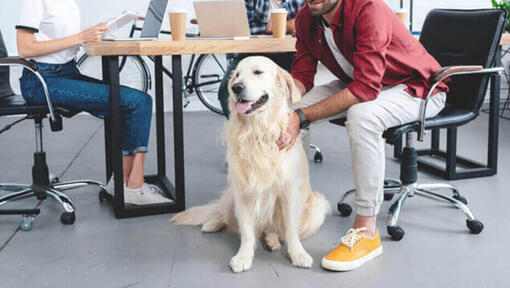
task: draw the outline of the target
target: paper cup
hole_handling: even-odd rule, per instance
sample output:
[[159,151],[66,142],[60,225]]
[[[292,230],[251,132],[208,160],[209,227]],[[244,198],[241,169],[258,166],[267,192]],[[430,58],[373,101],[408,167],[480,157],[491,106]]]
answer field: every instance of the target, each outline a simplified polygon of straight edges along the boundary
[[408,19],[409,13],[407,9],[399,9],[395,11],[395,13],[402,23],[407,26],[408,24]]
[[273,9],[271,12],[271,21],[273,38],[284,38],[286,33],[287,13],[288,12],[284,9]]
[[182,41],[186,39],[186,27],[187,13],[183,10],[172,10],[169,14],[171,30],[172,34],[172,40],[175,41]]

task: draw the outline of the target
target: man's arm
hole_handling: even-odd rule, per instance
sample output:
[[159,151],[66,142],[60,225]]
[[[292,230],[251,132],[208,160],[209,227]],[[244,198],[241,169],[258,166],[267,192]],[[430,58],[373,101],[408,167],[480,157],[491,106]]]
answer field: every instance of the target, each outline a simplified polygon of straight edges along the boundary
[[[353,105],[361,102],[361,100],[353,95],[348,88],[346,88],[320,102],[305,108],[301,109],[307,120],[314,121],[330,117],[340,113],[348,109]],[[298,80],[294,78],[294,83],[302,95],[306,94],[306,89],[304,85]]]
[[[302,109],[304,116],[305,114],[306,119],[313,122],[314,121],[330,117],[340,113],[348,109],[353,105],[361,102],[359,98],[355,97],[348,88],[346,88],[320,102],[310,106]],[[299,125],[299,119],[298,121],[298,127]]]
[[[340,113],[348,109],[353,105],[362,102],[358,98],[353,95],[348,88],[346,88],[318,103],[301,109],[307,120],[314,121],[330,117]],[[293,112],[290,116],[289,122],[286,131],[283,135],[277,142],[279,149],[289,148],[292,147],[300,131],[300,121],[296,112]],[[304,85],[301,81],[294,79],[294,83],[302,95],[307,92]]]

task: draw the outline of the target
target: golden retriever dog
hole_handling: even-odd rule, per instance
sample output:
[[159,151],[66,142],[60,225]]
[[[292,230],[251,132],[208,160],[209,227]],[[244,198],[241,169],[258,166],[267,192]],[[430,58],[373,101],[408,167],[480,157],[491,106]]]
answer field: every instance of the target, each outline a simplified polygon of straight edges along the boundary
[[256,56],[243,59],[232,73],[229,83],[229,105],[232,116],[225,126],[225,133],[227,145],[228,186],[219,200],[206,205],[191,208],[174,216],[171,220],[180,225],[202,225],[202,232],[215,232],[223,229],[240,234],[241,241],[238,253],[230,260],[230,267],[236,273],[248,270],[251,266],[258,237],[263,237],[266,248],[271,251],[279,249],[282,241],[286,243],[292,264],[299,267],[311,268],[313,259],[304,249],[300,239],[315,233],[322,224],[330,210],[329,204],[322,194],[311,190],[307,159],[300,139],[289,149],[279,150],[276,142],[286,129],[292,105],[299,101],[300,95],[290,74],[265,57]]

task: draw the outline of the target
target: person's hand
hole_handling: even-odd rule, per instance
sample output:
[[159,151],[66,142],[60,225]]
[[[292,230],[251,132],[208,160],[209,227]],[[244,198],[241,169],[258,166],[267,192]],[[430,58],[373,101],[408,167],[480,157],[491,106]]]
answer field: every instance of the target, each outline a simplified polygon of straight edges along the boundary
[[286,24],[286,28],[288,33],[294,35],[296,33],[295,22],[295,18],[292,19],[288,20],[287,20]]
[[272,23],[270,18],[269,21],[266,25],[266,33],[268,34],[272,34]]
[[280,150],[285,149],[286,147],[287,150],[291,148],[294,144],[299,134],[300,130],[300,121],[298,116],[296,112],[293,111],[290,115],[288,125],[286,129],[286,133],[282,133],[276,144],[277,144]]
[[85,43],[99,41],[103,38],[104,33],[108,31],[110,27],[103,22],[89,28],[83,31],[79,34],[81,42],[81,43]]

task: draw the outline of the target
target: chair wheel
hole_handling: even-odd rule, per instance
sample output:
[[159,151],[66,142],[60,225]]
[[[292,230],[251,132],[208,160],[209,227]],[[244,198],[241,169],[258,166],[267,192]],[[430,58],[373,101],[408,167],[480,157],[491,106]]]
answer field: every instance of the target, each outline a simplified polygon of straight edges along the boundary
[[386,194],[384,194],[384,201],[391,201],[393,199],[394,195],[395,194],[388,193]]
[[392,227],[388,226],[387,229],[388,234],[391,236],[392,240],[396,241],[400,241],[404,236],[405,235],[405,231],[399,226],[394,226]]
[[350,205],[346,203],[338,203],[337,206],[337,208],[340,213],[342,217],[348,217],[352,213],[352,209]]
[[484,228],[484,226],[480,221],[476,220],[466,220],[466,224],[468,228],[473,234],[477,234],[481,233]]
[[468,204],[467,199],[464,197],[460,195],[454,195],[453,198],[465,204],[466,205]]
[[74,212],[64,212],[63,214],[62,212],[60,219],[62,223],[62,224],[69,225],[73,224],[75,221],[76,217]]
[[20,226],[19,226],[22,231],[27,231],[31,230],[33,226],[33,222],[35,218],[35,216],[30,215],[28,216],[23,216],[23,220],[20,224]]
[[321,152],[316,152],[314,156],[314,162],[317,163],[322,163],[323,161],[323,156]]
[[105,190],[102,189],[99,193],[99,200],[101,203],[105,201],[109,202],[113,199],[112,195],[108,194]]
[[60,182],[60,181],[59,177],[54,175],[50,174],[49,179],[51,184],[56,184]]

